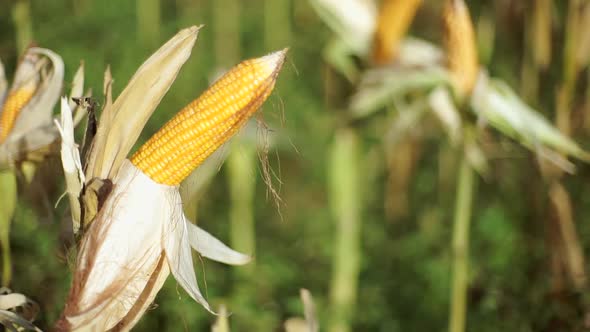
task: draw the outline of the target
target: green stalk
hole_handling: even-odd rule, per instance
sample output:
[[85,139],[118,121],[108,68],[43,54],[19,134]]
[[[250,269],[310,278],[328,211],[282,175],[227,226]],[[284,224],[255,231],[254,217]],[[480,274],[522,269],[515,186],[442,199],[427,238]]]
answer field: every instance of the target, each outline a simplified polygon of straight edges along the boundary
[[[229,155],[226,163],[228,171],[228,180],[230,188],[230,242],[233,249],[255,256],[255,234],[254,211],[253,211],[256,182],[256,148],[251,144],[245,143],[234,145],[233,150]],[[250,275],[254,270],[254,261],[244,266],[236,269],[244,276]]]
[[139,40],[144,47],[149,48],[157,46],[160,41],[160,20],[160,0],[136,0],[137,20],[137,29]]
[[291,19],[290,0],[265,0],[264,4],[265,42],[268,49],[277,49],[285,46],[289,42],[291,41],[291,24],[290,26]]
[[353,129],[345,128],[337,131],[332,145],[328,172],[329,176],[330,200],[332,210],[336,223],[336,229],[335,250],[333,254],[333,273],[330,294],[332,311],[329,332],[344,332],[351,331],[351,319],[354,315],[361,255],[361,228],[360,219],[362,195],[359,191],[360,187],[358,140],[357,135]]
[[2,251],[2,286],[7,286],[10,284],[12,276],[12,269],[10,247],[10,225],[13,218],[16,207],[17,186],[16,181],[16,176],[12,170],[8,170],[6,171],[0,171],[0,244]]
[[14,5],[12,13],[12,18],[15,26],[16,36],[16,40],[18,55],[24,54],[25,51],[32,41],[33,35],[31,15],[30,0],[18,0]]
[[468,277],[469,261],[469,232],[472,209],[474,178],[474,172],[465,155],[462,158],[458,179],[453,229],[452,256],[453,262],[451,300],[451,306],[449,326],[449,332],[461,332],[465,331],[467,300]]

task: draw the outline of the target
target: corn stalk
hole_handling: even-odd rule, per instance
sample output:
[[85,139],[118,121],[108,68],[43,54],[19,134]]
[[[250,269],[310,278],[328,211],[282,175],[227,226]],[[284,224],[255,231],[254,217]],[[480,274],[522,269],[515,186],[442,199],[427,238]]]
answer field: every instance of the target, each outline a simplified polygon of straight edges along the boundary
[[12,268],[10,246],[10,225],[13,218],[16,207],[16,199],[17,193],[16,176],[12,170],[0,171],[0,242],[2,253],[2,285],[7,286],[10,284],[12,276]]
[[25,51],[29,45],[32,41],[33,35],[31,15],[31,8],[29,0],[18,0],[14,5],[12,12],[12,18],[14,23],[16,34],[16,40],[18,55],[24,54]]
[[330,200],[333,214],[336,222],[335,243],[333,258],[333,271],[330,296],[332,310],[330,326],[328,330],[332,332],[345,332],[351,330],[351,322],[354,315],[361,255],[361,226],[360,219],[362,195],[360,195],[360,174],[358,138],[353,129],[345,128],[337,131],[331,148],[328,172],[329,176]]
[[469,280],[468,272],[469,266],[469,239],[470,221],[471,217],[474,187],[474,171],[466,156],[462,156],[457,185],[456,202],[454,216],[452,247],[452,258],[453,262],[452,275],[451,307],[449,325],[449,332],[465,332],[467,304],[467,292]]

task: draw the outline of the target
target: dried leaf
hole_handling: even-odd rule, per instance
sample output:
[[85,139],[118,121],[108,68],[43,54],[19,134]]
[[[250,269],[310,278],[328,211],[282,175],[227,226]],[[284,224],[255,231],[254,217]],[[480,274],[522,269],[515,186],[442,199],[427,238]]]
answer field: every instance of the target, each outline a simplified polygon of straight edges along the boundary
[[441,67],[435,66],[430,66],[422,68],[410,68],[396,67],[383,68],[366,71],[356,93],[351,97],[350,110],[355,117],[365,117],[389,104],[395,99],[406,95],[407,93],[419,91],[427,91],[434,87],[446,84],[448,81],[447,71]]

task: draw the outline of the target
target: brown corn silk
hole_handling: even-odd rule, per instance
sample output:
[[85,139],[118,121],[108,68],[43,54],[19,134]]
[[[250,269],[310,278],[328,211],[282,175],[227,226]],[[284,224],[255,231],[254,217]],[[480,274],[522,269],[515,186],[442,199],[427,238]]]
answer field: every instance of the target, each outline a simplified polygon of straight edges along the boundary
[[17,118],[20,112],[24,107],[32,98],[35,92],[37,83],[34,81],[30,81],[22,87],[9,93],[1,110],[0,117],[0,144],[4,142],[13,128]]
[[444,9],[444,16],[446,49],[448,56],[448,65],[457,91],[460,96],[466,96],[470,94],[475,84],[479,69],[475,35],[473,26],[468,9],[463,0],[447,0]]
[[373,51],[373,61],[377,64],[385,64],[391,62],[397,54],[398,46],[400,42],[407,32],[420,5],[423,0],[385,0],[380,8],[377,26],[375,33]]
[[232,69],[219,79],[197,99],[189,104],[170,120],[130,158],[131,162],[145,174],[157,183],[174,186],[178,185],[184,179],[212,153],[238,131],[241,126],[256,112],[272,91],[279,71],[284,60],[286,49],[263,57],[244,61]]

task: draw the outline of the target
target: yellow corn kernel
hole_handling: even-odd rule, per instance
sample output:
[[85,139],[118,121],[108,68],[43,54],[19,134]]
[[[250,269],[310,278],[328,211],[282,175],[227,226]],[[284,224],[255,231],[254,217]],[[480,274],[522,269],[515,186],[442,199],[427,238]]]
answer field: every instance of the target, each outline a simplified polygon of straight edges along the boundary
[[272,91],[279,71],[284,61],[286,49],[260,58],[245,61],[233,68],[218,80],[197,99],[189,104],[170,120],[130,158],[131,162],[145,174],[157,183],[174,186],[179,184],[185,178],[212,153],[232,136],[262,104]]
[[20,112],[33,96],[36,90],[34,85],[28,84],[18,89],[10,92],[9,93],[1,109],[0,118],[0,144],[4,142],[13,128],[17,118]]
[[461,98],[470,94],[475,84],[478,75],[479,67],[475,36],[474,30],[468,9],[463,0],[447,0],[444,9],[444,17],[446,37],[445,38],[449,69],[457,91]]
[[416,12],[422,1],[420,0],[384,0],[380,10],[374,38],[373,55],[373,61],[378,64],[385,64],[391,62],[397,54],[399,43],[405,35],[411,24]]

